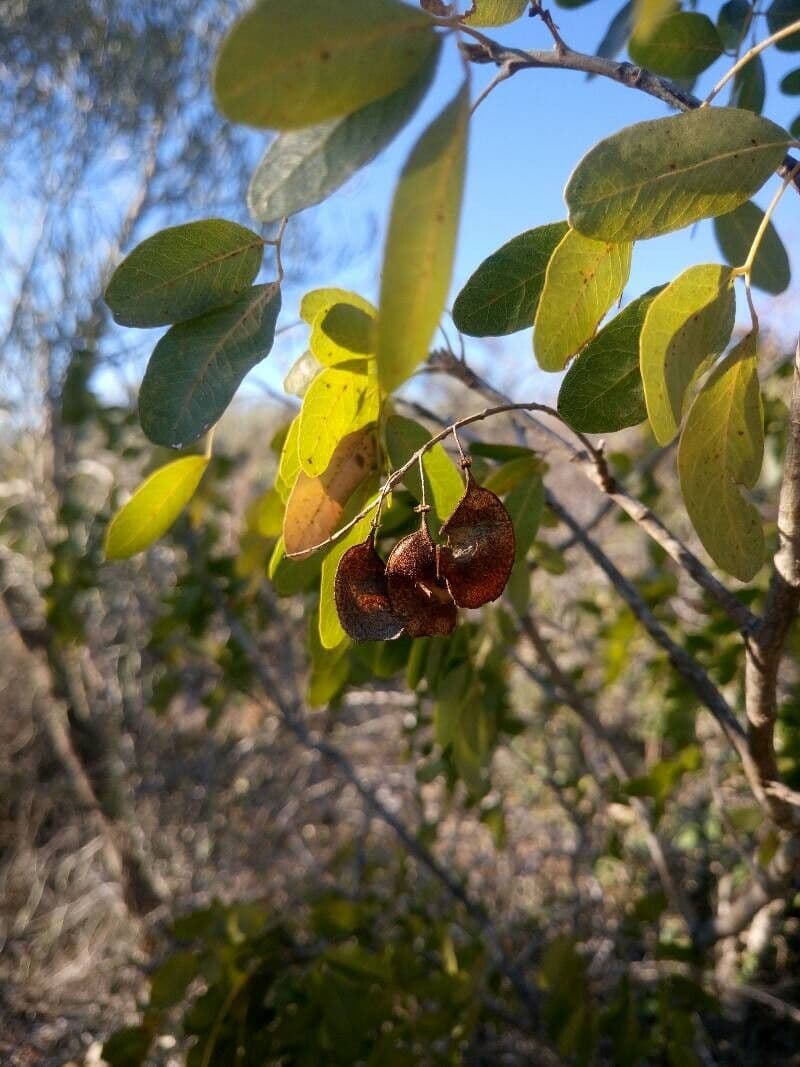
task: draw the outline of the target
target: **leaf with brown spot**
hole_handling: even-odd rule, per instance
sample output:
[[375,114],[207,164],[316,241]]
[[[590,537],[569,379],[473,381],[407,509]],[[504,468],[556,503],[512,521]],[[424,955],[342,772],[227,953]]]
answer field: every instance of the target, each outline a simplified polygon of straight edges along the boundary
[[424,516],[419,531],[402,538],[393,548],[386,565],[386,573],[390,603],[394,612],[405,624],[405,632],[412,638],[438,635],[446,636],[453,632],[457,619],[457,609],[443,580],[438,577],[437,570],[436,547],[431,538]]
[[287,554],[296,558],[304,558],[312,553],[314,546],[326,540],[337,528],[345,506],[353,493],[376,466],[377,448],[373,431],[360,430],[346,436],[338,445],[326,470],[314,479],[301,470],[289,496],[283,523],[283,535]]
[[515,536],[512,521],[502,502],[493,492],[478,485],[468,470],[464,496],[453,514],[441,528],[442,543],[439,548],[438,570],[440,577],[444,579],[456,606],[467,608],[477,608],[501,597],[510,576],[515,557]]
[[389,598],[386,566],[376,550],[373,531],[365,541],[349,549],[342,558],[337,569],[334,589],[336,608],[341,625],[349,637],[357,641],[386,641],[399,637],[403,630],[403,623],[394,612]]

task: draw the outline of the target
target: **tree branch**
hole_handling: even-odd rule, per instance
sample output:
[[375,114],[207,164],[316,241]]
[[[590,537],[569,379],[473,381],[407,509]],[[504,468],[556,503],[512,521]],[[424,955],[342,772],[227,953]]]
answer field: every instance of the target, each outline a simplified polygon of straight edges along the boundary
[[[696,555],[668,529],[665,525],[650,509],[630,495],[610,473],[601,451],[593,446],[591,450],[581,451],[559,436],[556,440],[567,450],[574,465],[673,559],[692,580],[713,598],[743,633],[749,633],[757,627],[758,619],[704,565]],[[429,365],[433,370],[446,373],[486,398],[497,403],[510,403],[509,398],[480,377],[463,362],[446,350],[438,350],[431,354]],[[543,426],[536,418],[528,418],[540,430]]]
[[798,817],[780,782],[774,748],[774,733],[778,707],[777,698],[778,674],[787,638],[800,606],[800,341],[796,351],[789,419],[789,431],[779,503],[778,524],[778,546],[774,559],[770,585],[762,618],[756,630],[747,641],[745,699],[748,724],[748,745],[757,770],[757,785],[775,820],[785,825],[796,827]]
[[[548,50],[527,50],[508,47],[463,24],[457,23],[459,31],[473,38],[475,43],[462,43],[460,47],[468,60],[476,64],[489,63],[507,71],[506,78],[524,69],[552,69],[573,70],[605,78],[623,86],[640,91],[657,99],[678,111],[690,111],[700,107],[704,102],[692,93],[682,89],[669,80],[627,61],[622,62],[576,51],[565,45]],[[788,178],[798,161],[788,153],[776,172],[781,178]],[[800,175],[796,174],[793,180],[794,187],[800,192]]]

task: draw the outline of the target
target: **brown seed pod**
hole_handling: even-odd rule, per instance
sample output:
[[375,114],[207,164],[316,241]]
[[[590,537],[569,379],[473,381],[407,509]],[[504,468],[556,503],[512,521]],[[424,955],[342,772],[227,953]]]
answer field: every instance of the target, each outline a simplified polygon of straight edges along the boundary
[[338,616],[344,630],[355,641],[385,641],[399,637],[403,630],[403,623],[393,611],[389,600],[385,565],[375,549],[373,531],[365,541],[349,549],[342,557],[337,568],[334,587],[335,602]]
[[465,493],[457,508],[440,529],[444,542],[438,548],[438,574],[445,581],[456,606],[467,608],[477,608],[500,597],[508,581],[515,560],[515,536],[512,521],[504,505],[494,493],[478,485],[468,469]]
[[387,561],[386,570],[389,596],[394,612],[405,621],[405,632],[412,637],[449,635],[456,626],[457,610],[444,582],[437,576],[436,547],[431,538],[424,515],[420,530],[404,537],[395,545]]

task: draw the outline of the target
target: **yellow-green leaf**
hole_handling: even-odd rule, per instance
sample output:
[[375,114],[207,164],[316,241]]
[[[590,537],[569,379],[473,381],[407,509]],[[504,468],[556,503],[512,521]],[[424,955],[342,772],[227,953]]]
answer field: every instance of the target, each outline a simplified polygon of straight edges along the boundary
[[521,17],[528,5],[529,0],[473,0],[471,7],[463,16],[464,21],[471,25],[489,27],[494,27],[507,24]]
[[261,0],[236,23],[224,41],[218,57],[214,78],[214,90],[219,108],[230,121],[281,130],[297,129],[350,113],[401,88],[429,61],[438,44],[433,23],[425,13],[397,0],[285,0]]
[[320,312],[339,303],[344,303],[353,305],[372,317],[377,316],[377,309],[366,299],[353,292],[333,287],[328,287],[311,290],[303,296],[300,306],[300,316],[309,326],[313,326],[314,320]]
[[572,227],[592,238],[619,241],[650,237],[684,227],[700,219],[725,214],[751,198],[781,162],[792,137],[785,130],[770,121],[744,109],[712,107],[632,125],[599,142],[581,159],[564,190]]
[[288,429],[280,455],[275,486],[282,500],[286,502],[297,478],[300,468],[298,444],[300,425],[300,418],[299,413],[293,420]]
[[723,48],[719,34],[714,24],[706,15],[695,12],[678,12],[670,15],[659,23],[656,32],[645,35],[635,34],[630,39],[628,50],[632,60],[656,73],[674,77],[690,78],[696,76],[712,64],[722,54]]
[[595,241],[570,229],[558,245],[549,262],[534,325],[533,342],[535,355],[541,368],[548,371],[559,371],[592,338],[599,323],[609,309],[619,298],[630,273],[632,244]]
[[131,498],[113,517],[106,532],[105,553],[107,559],[115,560],[128,558],[146,549],[168,531],[193,496],[209,462],[206,457],[193,455],[180,458],[153,472],[138,488]]
[[679,446],[678,465],[682,492],[689,516],[700,539],[709,554],[720,567],[743,582],[752,579],[764,561],[764,538],[760,514],[740,489],[755,486],[761,470],[764,441],[762,400],[757,374],[757,337],[750,333],[716,368],[690,408]]
[[648,39],[656,32],[661,22],[679,8],[675,0],[634,0],[634,5],[632,21],[632,32],[641,39]]
[[686,390],[705,362],[719,354],[730,339],[735,315],[734,275],[730,269],[718,264],[704,264],[689,268],[657,295],[648,309],[640,339],[640,365],[648,416],[656,440],[663,445],[669,443],[675,435],[681,421]]
[[311,383],[303,400],[297,444],[300,467],[310,478],[322,474],[328,466],[337,446],[345,436],[377,420],[380,406],[378,385],[373,374],[363,372],[368,364],[353,361],[325,368]]
[[469,92],[466,83],[454,99],[424,132],[414,148],[402,172],[393,203],[384,259],[376,350],[380,385],[384,392],[390,393],[406,380],[427,355],[428,347],[441,315],[449,289],[463,190],[469,114]]
[[376,315],[348,302],[339,302],[322,308],[314,318],[309,345],[311,352],[321,364],[329,366],[346,360],[364,358],[374,354]]

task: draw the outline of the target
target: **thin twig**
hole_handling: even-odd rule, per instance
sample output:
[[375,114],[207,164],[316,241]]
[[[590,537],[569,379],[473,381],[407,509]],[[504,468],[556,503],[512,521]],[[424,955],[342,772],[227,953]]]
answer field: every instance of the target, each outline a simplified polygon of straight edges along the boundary
[[800,20],[796,20],[756,44],[740,57],[714,86],[705,99],[702,106],[708,106],[729,81],[749,62],[770,46],[800,30]]

